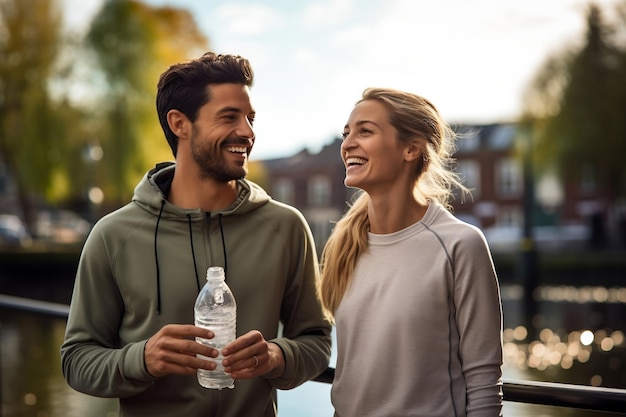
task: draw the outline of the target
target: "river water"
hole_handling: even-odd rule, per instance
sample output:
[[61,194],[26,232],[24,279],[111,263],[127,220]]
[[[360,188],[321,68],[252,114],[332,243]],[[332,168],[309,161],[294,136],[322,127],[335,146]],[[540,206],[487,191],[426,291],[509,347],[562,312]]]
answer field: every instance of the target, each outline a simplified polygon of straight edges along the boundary
[[[624,339],[626,312],[626,288],[583,287],[579,288],[566,286],[540,288],[537,292],[536,339],[529,338],[529,330],[522,326],[521,299],[522,289],[513,285],[504,285],[502,289],[504,320],[505,363],[503,370],[505,380],[528,380],[569,383],[620,388],[626,388],[626,343]],[[61,374],[59,350],[64,334],[64,319],[46,318],[30,313],[12,311],[0,308],[0,417],[118,417],[116,400],[95,398],[74,391],[67,386]],[[330,400],[330,385],[316,382],[309,382],[293,390],[279,392],[279,417],[331,417],[333,412]],[[504,402],[504,415],[508,417],[535,416],[607,417],[615,414],[572,410],[573,409]],[[336,366],[334,352],[330,366]]]

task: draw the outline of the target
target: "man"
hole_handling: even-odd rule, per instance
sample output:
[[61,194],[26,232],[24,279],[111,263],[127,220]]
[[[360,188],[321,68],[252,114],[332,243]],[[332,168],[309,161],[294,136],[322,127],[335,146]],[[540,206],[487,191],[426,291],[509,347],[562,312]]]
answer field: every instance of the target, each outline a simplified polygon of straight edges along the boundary
[[[276,389],[290,389],[320,374],[329,363],[331,341],[329,324],[324,318],[315,290],[318,262],[310,231],[302,215],[296,209],[272,200],[258,185],[246,180],[248,157],[255,141],[253,127],[255,113],[248,91],[253,82],[253,72],[248,60],[238,56],[207,53],[199,59],[171,66],[159,79],[156,107],[162,127],[177,162],[159,164],[148,172],[136,188],[132,202],[101,219],[87,238],[79,264],[65,337],[61,350],[63,372],[70,387],[93,396],[119,397],[121,417],[134,416],[276,416]],[[210,266],[222,266],[238,304],[237,339],[223,350],[225,370],[236,380],[234,389],[208,390],[199,385],[196,378],[197,369],[216,369],[215,360],[202,360],[195,355],[217,358],[218,351],[195,342],[194,337],[212,338],[211,331],[193,326],[193,305]]]

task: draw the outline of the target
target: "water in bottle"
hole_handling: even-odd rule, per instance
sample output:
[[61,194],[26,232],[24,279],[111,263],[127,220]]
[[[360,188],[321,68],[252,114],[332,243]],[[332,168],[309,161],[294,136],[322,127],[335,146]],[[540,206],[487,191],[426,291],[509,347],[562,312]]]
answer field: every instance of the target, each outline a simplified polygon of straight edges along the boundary
[[219,351],[219,356],[215,358],[209,358],[198,354],[198,357],[211,360],[217,362],[217,368],[212,371],[198,369],[197,373],[198,381],[203,387],[216,389],[229,388],[234,388],[234,380],[224,370],[222,363],[223,358],[222,350],[225,346],[236,338],[236,303],[232,293],[225,281],[224,269],[220,267],[210,267],[207,272],[207,282],[201,290],[197,298],[194,310],[196,326],[211,330],[215,335],[213,339],[196,338],[197,342],[213,347]]

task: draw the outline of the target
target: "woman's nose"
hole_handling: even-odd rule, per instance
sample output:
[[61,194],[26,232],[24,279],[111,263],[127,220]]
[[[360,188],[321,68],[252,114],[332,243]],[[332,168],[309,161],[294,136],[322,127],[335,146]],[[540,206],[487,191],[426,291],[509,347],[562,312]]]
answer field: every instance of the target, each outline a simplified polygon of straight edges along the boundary
[[356,145],[355,144],[350,134],[348,134],[344,136],[343,141],[341,145],[341,150],[344,151],[352,148]]

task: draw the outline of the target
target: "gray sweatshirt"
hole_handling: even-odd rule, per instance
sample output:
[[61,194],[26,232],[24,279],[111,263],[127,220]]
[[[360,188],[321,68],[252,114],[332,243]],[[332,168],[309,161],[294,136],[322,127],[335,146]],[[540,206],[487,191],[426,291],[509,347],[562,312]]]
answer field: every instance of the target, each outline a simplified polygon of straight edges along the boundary
[[502,408],[501,379],[502,352],[501,333],[501,307],[498,284],[490,253],[482,233],[476,228],[457,219],[437,203],[431,202],[424,219],[403,230],[387,235],[369,234],[369,250],[358,259],[352,282],[335,314],[338,352],[336,375],[332,390],[332,402],[338,417],[421,416],[433,417],[476,416],[499,416]]

